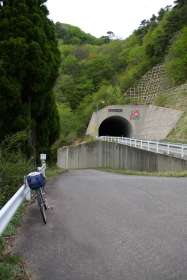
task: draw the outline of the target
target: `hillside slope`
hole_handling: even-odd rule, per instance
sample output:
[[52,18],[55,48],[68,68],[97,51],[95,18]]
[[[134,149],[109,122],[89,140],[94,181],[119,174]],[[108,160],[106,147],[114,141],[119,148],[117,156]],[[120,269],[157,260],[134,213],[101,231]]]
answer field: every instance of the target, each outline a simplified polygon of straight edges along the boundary
[[154,102],[155,105],[170,108],[177,109],[183,111],[183,115],[182,116],[178,122],[175,129],[168,135],[167,140],[175,142],[183,142],[187,143],[187,83],[174,88],[173,88],[159,94],[156,98]]
[[[69,38],[78,38],[79,43],[70,40],[65,42],[64,36],[59,41],[59,48],[61,52],[62,61],[59,78],[54,90],[58,101],[61,120],[61,143],[68,143],[85,134],[88,123],[93,112],[108,105],[115,104],[128,104],[132,102],[127,93],[130,88],[136,86],[141,78],[156,65],[162,64],[165,68],[169,87],[173,88],[186,82],[187,78],[187,16],[187,1],[177,0],[173,8],[169,7],[160,10],[157,16],[153,15],[149,20],[143,20],[137,30],[135,30],[131,36],[124,40],[111,40],[98,43],[88,34],[83,35],[80,29],[73,28],[73,33],[70,31],[73,27],[66,26],[66,31],[71,33]],[[164,106],[171,106],[167,101]],[[181,98],[185,97],[182,94],[177,97]],[[85,41],[80,39],[86,37]],[[181,101],[181,104],[186,102]]]

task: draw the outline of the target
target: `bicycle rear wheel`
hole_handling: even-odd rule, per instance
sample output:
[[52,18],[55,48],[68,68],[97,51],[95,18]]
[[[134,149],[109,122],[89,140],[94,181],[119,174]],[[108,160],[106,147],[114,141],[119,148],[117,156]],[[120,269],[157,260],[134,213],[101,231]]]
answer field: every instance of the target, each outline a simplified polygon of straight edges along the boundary
[[38,205],[40,209],[40,214],[41,212],[42,219],[45,224],[47,223],[47,220],[45,210],[46,208],[44,200],[41,189],[40,187],[36,192],[37,193],[37,197]]
[[45,210],[49,209],[48,208],[47,200],[45,196],[45,192],[43,187],[41,190],[44,206]]

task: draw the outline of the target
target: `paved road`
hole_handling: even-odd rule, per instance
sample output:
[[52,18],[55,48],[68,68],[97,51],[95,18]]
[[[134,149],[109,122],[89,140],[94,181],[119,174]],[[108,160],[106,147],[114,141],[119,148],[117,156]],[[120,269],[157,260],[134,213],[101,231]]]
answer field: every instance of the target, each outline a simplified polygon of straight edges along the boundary
[[71,171],[53,180],[48,186],[49,203],[55,208],[48,210],[48,226],[43,225],[35,204],[30,207],[22,225],[19,236],[16,241],[15,251],[23,256],[34,280],[187,280],[187,179],[124,176],[92,170]]

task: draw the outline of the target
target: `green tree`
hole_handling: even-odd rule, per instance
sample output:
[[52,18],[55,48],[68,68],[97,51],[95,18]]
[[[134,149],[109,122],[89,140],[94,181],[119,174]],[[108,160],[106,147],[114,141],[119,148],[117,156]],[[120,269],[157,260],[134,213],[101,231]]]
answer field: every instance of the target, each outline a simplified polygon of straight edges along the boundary
[[35,152],[42,149],[47,150],[49,146],[53,143],[58,134],[58,115],[54,98],[52,93],[52,89],[58,73],[58,68],[60,60],[60,55],[57,46],[53,23],[47,18],[48,12],[45,4],[46,0],[4,0],[0,2],[0,101],[1,105],[0,116],[0,141],[4,139],[7,135],[16,133],[21,130],[26,130],[28,133],[28,138]]
[[79,66],[78,59],[73,55],[69,55],[65,57],[63,61],[61,69],[62,69],[63,73],[70,75],[72,75],[77,76],[75,75],[79,74]]
[[186,4],[186,0],[176,0],[173,2],[177,5],[174,7],[179,7],[180,5],[180,7]]
[[168,75],[172,83],[175,85],[183,83],[187,80],[187,51],[186,53],[187,47],[187,27],[186,27],[181,30],[181,31],[176,37],[172,44],[170,48],[169,53],[166,59],[166,67]]
[[100,40],[88,33],[86,33],[79,28],[75,26],[63,23],[57,22],[55,25],[57,35],[58,39],[60,39],[66,44],[75,44],[79,45],[84,44],[99,44],[103,42]]
[[93,83],[95,87],[94,90],[97,90],[99,85],[102,81],[103,80],[110,80],[113,76],[115,72],[114,69],[114,65],[112,65],[111,61],[110,61],[106,58],[103,56],[99,56],[95,58],[94,58],[86,64],[87,72],[88,77],[93,80]]
[[187,1],[182,1],[178,0],[180,1],[176,1],[176,5],[172,10],[169,6],[165,8],[165,13],[161,12],[161,19],[158,25],[153,30],[151,29],[149,30],[144,39],[144,44],[146,51],[147,54],[153,65],[157,64],[164,61],[164,56],[167,54],[170,43],[175,34],[185,26],[187,25]]
[[[169,51],[168,63],[170,59],[170,77],[178,83],[184,82],[187,76],[186,69],[186,40],[184,36],[182,42],[177,44],[177,48],[173,46],[175,40],[178,33],[183,27],[187,25],[187,2],[177,0],[178,5],[174,7],[168,6],[160,10],[157,16],[153,15],[149,20],[143,20],[137,30],[135,30],[131,36],[124,40],[112,40],[108,37],[108,44],[88,44],[82,43],[78,45],[73,43],[66,45],[61,41],[59,45],[62,55],[62,64],[60,76],[57,85],[57,91],[58,100],[70,107],[71,113],[76,115],[77,129],[77,136],[84,132],[92,112],[103,105],[102,101],[105,101],[104,105],[121,103],[123,101],[127,103],[131,100],[124,94],[130,87],[134,87],[145,73],[150,70],[153,66],[164,62]],[[117,87],[123,94],[120,96],[121,100],[115,98],[114,92]],[[107,34],[112,36],[112,31]],[[61,121],[63,126],[63,117]]]

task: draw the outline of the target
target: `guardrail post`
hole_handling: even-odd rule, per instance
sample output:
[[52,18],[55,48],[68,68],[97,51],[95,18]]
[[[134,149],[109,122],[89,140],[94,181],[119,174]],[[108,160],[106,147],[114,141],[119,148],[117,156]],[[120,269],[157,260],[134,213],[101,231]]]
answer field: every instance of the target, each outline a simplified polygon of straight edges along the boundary
[[28,185],[26,178],[26,176],[24,176],[24,181],[25,191],[26,197],[25,195],[26,201],[30,201],[31,199],[31,191]]
[[147,144],[148,142],[148,151],[150,151],[150,142],[148,140]]
[[170,145],[168,143],[167,148],[167,153],[169,156],[170,152]]
[[156,151],[158,154],[159,150],[159,142],[157,142],[156,145]]
[[131,137],[130,139],[130,147],[131,145]]
[[66,167],[68,170],[69,166],[69,148],[67,146],[66,153]]
[[140,146],[142,150],[143,147],[143,141],[141,139],[141,145]]
[[135,138],[135,147],[137,147],[137,140]]
[[184,158],[184,145],[182,145],[181,148],[181,158]]

